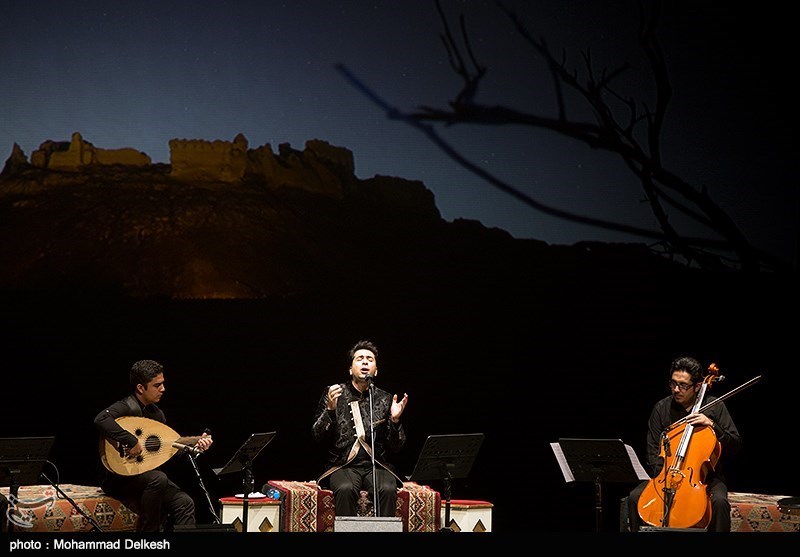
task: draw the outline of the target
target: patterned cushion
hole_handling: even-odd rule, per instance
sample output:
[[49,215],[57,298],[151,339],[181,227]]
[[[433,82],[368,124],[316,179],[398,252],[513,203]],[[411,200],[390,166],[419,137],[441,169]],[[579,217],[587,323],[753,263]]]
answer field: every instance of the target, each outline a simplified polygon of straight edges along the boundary
[[281,517],[281,532],[324,532],[333,530],[334,517],[332,492],[321,489],[313,482],[306,482],[283,480],[269,480],[268,485],[279,490],[282,502]]
[[[18,501],[12,502],[10,515],[15,522],[10,525],[18,532],[32,531],[37,532],[88,532],[94,529],[93,524],[51,485],[21,486],[18,492]],[[99,487],[64,484],[58,487],[67,496],[87,515],[97,522],[103,531],[135,531],[138,515],[119,501],[105,494]],[[0,491],[5,497],[9,497],[9,487],[2,487]]]
[[800,515],[787,512],[782,512],[777,503],[789,496],[733,492],[729,492],[729,500],[731,504],[731,532],[800,532]]
[[[314,481],[306,482],[279,480],[272,480],[267,483],[281,492],[283,501],[282,514],[282,531],[293,532],[332,532],[335,518],[333,491],[321,488]],[[396,516],[402,518],[403,530],[407,532],[435,532],[440,530],[441,519],[440,515],[441,503],[440,494],[429,487],[412,482],[406,482],[398,491]],[[368,492],[362,492],[359,502],[361,516],[374,516],[372,505]]]

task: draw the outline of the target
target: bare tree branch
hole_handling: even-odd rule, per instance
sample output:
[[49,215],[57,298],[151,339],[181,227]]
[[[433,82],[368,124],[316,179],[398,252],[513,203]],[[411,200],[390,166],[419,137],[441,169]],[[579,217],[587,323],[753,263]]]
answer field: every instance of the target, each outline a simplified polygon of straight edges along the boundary
[[[385,111],[388,118],[401,121],[419,130],[447,155],[457,163],[488,182],[502,191],[511,195],[526,204],[546,214],[579,223],[632,234],[661,241],[668,240],[662,232],[655,231],[620,223],[593,218],[552,207],[538,201],[512,186],[506,183],[469,160],[461,154],[438,134],[433,126],[424,123],[413,114],[408,114],[391,105],[378,95],[360,80],[345,65],[339,64],[336,67],[338,71],[371,101]],[[722,247],[726,244],[719,241],[699,238],[691,238],[692,243],[709,247]]]
[[[705,188],[697,188],[663,166],[661,143],[667,108],[673,96],[664,54],[657,39],[656,30],[661,8],[657,3],[648,15],[640,2],[639,43],[646,57],[655,85],[655,102],[652,108],[614,90],[614,81],[628,69],[627,63],[613,70],[595,71],[590,50],[583,53],[583,78],[578,70],[568,68],[565,52],[559,60],[553,55],[544,39],[534,37],[515,13],[498,0],[496,4],[509,20],[516,32],[546,63],[553,83],[557,114],[552,117],[507,107],[476,103],[476,93],[487,69],[478,62],[472,49],[463,14],[460,23],[464,53],[455,41],[440,0],[435,0],[444,31],[441,36],[452,68],[463,79],[463,86],[446,109],[421,105],[415,112],[407,113],[389,105],[343,66],[337,67],[358,89],[386,112],[388,117],[415,127],[457,163],[501,190],[537,210],[556,217],[605,229],[623,232],[657,241],[657,245],[669,255],[682,257],[686,262],[710,269],[735,268],[755,272],[765,268],[776,270],[791,270],[788,264],[752,245],[731,218],[708,194]],[[578,141],[592,148],[617,154],[638,179],[660,230],[656,231],[582,215],[546,205],[492,175],[460,154],[437,133],[434,127],[436,123],[498,126],[511,124],[549,130]],[[673,226],[666,205],[714,232],[721,240],[684,236]],[[584,101],[594,116],[593,121],[578,121],[567,116],[566,90],[572,90]],[[624,122],[618,119],[617,114],[625,116]]]

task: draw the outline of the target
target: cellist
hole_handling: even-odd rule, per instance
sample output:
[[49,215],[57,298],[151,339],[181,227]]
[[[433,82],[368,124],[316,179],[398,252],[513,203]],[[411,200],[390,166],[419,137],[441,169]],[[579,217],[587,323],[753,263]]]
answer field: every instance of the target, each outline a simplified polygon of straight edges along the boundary
[[[716,532],[730,532],[731,524],[728,491],[721,469],[722,461],[737,453],[741,446],[741,437],[723,401],[713,405],[701,413],[690,413],[696,401],[704,380],[703,368],[696,358],[684,356],[672,361],[670,369],[671,376],[668,384],[671,394],[655,403],[649,419],[646,443],[646,466],[652,479],[663,473],[662,442],[669,427],[682,419],[696,428],[702,426],[711,427],[721,445],[721,458],[704,478],[711,507],[711,518],[705,530]],[[638,510],[638,500],[650,480],[636,486],[630,493],[627,504],[630,531],[638,531],[642,523]],[[716,397],[706,394],[702,406],[713,401]],[[667,447],[668,455],[679,447]]]

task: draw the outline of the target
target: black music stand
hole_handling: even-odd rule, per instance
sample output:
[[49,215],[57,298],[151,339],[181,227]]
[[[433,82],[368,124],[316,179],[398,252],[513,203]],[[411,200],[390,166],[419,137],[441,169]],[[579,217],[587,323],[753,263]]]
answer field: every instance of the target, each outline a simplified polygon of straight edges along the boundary
[[[559,438],[559,444],[566,463],[572,475],[572,481],[594,483],[595,489],[595,501],[596,531],[600,532],[602,520],[602,482],[626,482],[635,483],[641,480],[637,473],[626,446],[620,439],[591,439]],[[566,479],[570,481],[566,473],[562,468]]]
[[446,532],[453,530],[450,526],[450,505],[453,479],[465,478],[469,475],[475,458],[484,439],[484,433],[468,434],[431,435],[427,437],[413,472],[407,479],[414,481],[444,480],[445,506],[445,522],[440,531]]
[[266,433],[253,433],[238,450],[226,465],[220,468],[212,469],[216,475],[220,475],[237,472],[243,472],[243,507],[242,520],[243,524],[242,531],[247,533],[248,509],[248,498],[254,487],[254,479],[252,471],[252,463],[265,446],[270,443],[275,436],[277,432],[270,432]]
[[[9,486],[9,504],[12,509],[18,500],[19,486],[37,485],[43,469],[53,445],[55,437],[20,437],[18,438],[0,438],[0,486]],[[8,527],[10,532],[13,528],[13,523],[9,520]]]

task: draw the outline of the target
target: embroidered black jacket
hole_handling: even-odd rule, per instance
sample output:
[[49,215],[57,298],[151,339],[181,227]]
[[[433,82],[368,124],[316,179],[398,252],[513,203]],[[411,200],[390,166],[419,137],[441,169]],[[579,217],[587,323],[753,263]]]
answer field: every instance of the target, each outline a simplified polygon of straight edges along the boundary
[[[372,441],[370,429],[370,400],[369,391],[362,393],[350,382],[341,384],[343,394],[338,398],[335,410],[327,410],[327,386],[319,400],[312,429],[313,438],[327,447],[326,470],[318,480],[319,482],[336,469],[345,465],[357,440],[356,427],[351,410],[351,402],[357,402],[365,435],[364,440],[367,446],[372,447]],[[371,416],[375,435],[375,451],[376,463],[396,474],[392,465],[388,463],[389,454],[398,452],[405,444],[406,436],[401,422],[395,423],[391,421],[392,394],[373,386],[372,398],[373,404]],[[349,463],[369,462],[371,458],[362,446],[358,448]]]

